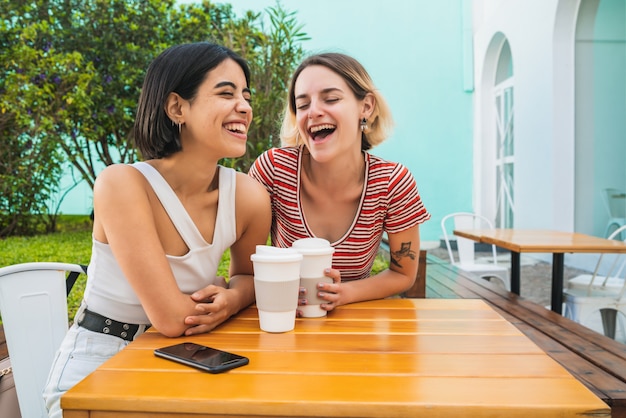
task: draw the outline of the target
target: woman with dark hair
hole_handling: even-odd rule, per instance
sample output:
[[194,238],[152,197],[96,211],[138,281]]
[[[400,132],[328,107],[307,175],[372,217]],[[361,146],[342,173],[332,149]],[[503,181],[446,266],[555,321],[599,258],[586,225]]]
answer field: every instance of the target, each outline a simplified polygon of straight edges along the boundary
[[[317,295],[326,301],[321,307],[329,311],[340,305],[391,296],[409,288],[414,282],[419,260],[419,224],[431,218],[422,202],[412,175],[402,164],[386,161],[367,152],[387,138],[393,125],[390,112],[382,96],[361,64],[352,57],[338,53],[323,53],[306,58],[296,70],[291,81],[281,129],[282,148],[268,150],[256,160],[249,174],[265,186],[271,197],[273,217],[271,233],[273,246],[288,247],[296,240],[309,237],[325,238],[334,247],[333,266],[325,275],[334,279],[332,284],[319,282]],[[384,232],[388,234],[391,258],[389,268],[373,277],[370,273]],[[307,300],[304,293],[299,304],[306,304]]]
[[[44,394],[51,417],[61,417],[59,401],[62,394],[152,325],[163,335],[173,337],[208,332],[254,301],[253,269],[250,257],[258,244],[265,244],[269,233],[271,214],[268,194],[258,183],[244,174],[218,165],[219,159],[239,157],[245,153],[248,128],[252,120],[248,66],[243,59],[227,48],[209,43],[194,43],[171,47],[158,56],[148,68],[139,101],[133,136],[144,161],[129,165],[120,164],[107,167],[99,175],[94,188],[94,206],[93,247],[84,299],[55,359]],[[226,249],[230,249],[229,280],[217,276],[217,268]]]

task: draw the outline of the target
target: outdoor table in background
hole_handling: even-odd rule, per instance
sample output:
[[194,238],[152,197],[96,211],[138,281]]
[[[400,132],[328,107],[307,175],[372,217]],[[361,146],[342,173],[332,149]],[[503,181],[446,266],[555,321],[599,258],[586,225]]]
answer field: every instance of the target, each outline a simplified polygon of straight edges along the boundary
[[547,230],[505,229],[475,229],[471,230],[453,230],[455,235],[473,240],[481,243],[492,244],[511,251],[511,291],[520,295],[520,253],[553,253],[552,269],[551,310],[561,315],[562,311],[563,295],[564,253],[626,253],[626,243],[619,241],[606,239],[579,233]]
[[[260,331],[256,307],[248,308],[211,333],[191,337],[167,338],[152,329],[144,334],[65,394],[61,400],[65,418],[94,416],[145,417],[161,414],[168,417],[251,416],[255,417],[308,416],[343,417],[452,417],[456,416],[559,417],[610,416],[609,407],[481,299],[386,299],[341,306],[324,318],[297,319],[294,331],[274,335]],[[195,342],[250,357],[250,364],[222,374],[210,374],[153,356],[153,349],[183,341]]]

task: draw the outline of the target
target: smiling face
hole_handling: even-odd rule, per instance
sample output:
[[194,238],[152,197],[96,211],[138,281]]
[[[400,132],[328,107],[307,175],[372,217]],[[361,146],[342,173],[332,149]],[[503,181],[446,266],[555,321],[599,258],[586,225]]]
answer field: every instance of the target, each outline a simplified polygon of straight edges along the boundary
[[173,99],[181,101],[179,122],[183,124],[181,132],[181,140],[183,149],[200,149],[206,147],[214,152],[217,158],[231,158],[243,155],[246,149],[247,133],[253,116],[250,104],[250,93],[243,70],[234,60],[227,59],[209,72],[199,88],[196,95],[191,101],[185,100],[176,95]]
[[357,99],[343,78],[339,75],[325,66],[313,65],[302,70],[297,79],[294,86],[294,91],[296,114],[296,120],[299,132],[312,156],[316,161],[323,162],[345,153],[352,154],[356,153],[360,154],[361,141],[360,118],[368,117],[371,112],[371,106],[369,97],[361,101]]

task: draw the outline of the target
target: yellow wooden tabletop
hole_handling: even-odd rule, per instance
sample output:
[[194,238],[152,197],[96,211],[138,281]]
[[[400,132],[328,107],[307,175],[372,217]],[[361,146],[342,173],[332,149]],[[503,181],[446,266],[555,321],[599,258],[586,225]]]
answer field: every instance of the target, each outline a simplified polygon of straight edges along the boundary
[[[193,337],[167,338],[151,329],[65,394],[61,402],[65,418],[110,417],[184,417],[283,417],[387,417],[549,417],[611,416],[606,405],[513,326],[481,300],[405,299],[387,299],[342,306],[323,318],[297,319],[294,331],[275,335],[260,331],[256,308],[250,307],[211,333]],[[246,356],[250,359],[250,364],[222,374],[210,374],[154,356],[153,349],[185,341],[195,342]]]
[[515,229],[462,229],[452,231],[455,235],[483,243],[495,245],[516,252],[549,253],[626,253],[626,243],[620,241],[607,239],[579,233],[547,230]]

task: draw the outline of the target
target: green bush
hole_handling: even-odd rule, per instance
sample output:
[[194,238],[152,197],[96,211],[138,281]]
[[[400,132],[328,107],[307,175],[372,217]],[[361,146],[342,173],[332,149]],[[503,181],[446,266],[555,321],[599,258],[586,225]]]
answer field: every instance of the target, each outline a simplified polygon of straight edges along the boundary
[[251,72],[251,88],[254,105],[254,121],[248,133],[247,151],[243,157],[223,159],[222,164],[246,173],[257,156],[268,148],[278,145],[279,121],[290,76],[304,53],[301,43],[309,38],[296,18],[296,13],[283,9],[279,2],[262,12],[247,11],[241,18],[236,16],[230,4],[215,4],[209,1],[179,4],[174,0],[48,0],[10,1],[0,1],[0,135],[0,228],[0,237],[54,231],[59,207],[69,189],[59,190],[59,177],[71,167],[78,183],[84,181],[92,187],[102,167],[110,164],[134,162],[139,157],[130,140],[138,100],[146,69],[151,61],[168,46],[182,43],[209,40],[228,46],[248,60]]

